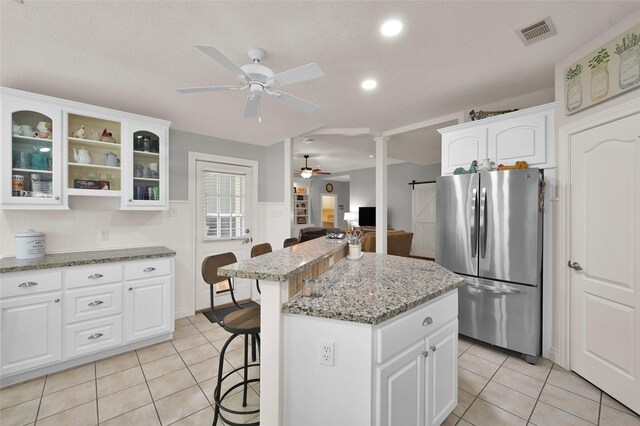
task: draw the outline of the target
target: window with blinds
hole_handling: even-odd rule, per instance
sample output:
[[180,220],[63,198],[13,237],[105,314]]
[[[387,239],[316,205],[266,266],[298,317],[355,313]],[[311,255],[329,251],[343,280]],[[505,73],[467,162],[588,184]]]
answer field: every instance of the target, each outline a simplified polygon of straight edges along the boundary
[[203,227],[203,239],[229,238],[242,237],[246,228],[246,175],[231,174],[202,170],[202,184],[203,216],[204,220]]

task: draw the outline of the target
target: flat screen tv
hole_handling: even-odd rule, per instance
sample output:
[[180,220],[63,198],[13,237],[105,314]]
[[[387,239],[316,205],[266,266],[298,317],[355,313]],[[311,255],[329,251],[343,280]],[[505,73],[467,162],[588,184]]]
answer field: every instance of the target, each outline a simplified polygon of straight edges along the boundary
[[376,207],[359,207],[359,216],[358,220],[359,226],[376,226]]

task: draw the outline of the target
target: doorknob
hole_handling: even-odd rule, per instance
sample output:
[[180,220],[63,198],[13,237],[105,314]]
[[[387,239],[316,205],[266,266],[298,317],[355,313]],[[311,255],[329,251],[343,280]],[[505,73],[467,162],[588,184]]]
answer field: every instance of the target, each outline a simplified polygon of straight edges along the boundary
[[571,262],[569,259],[567,266],[577,271],[582,271],[583,269],[579,263],[577,262]]
[[243,240],[243,244],[248,244],[252,242],[252,238],[246,238]]
[[249,234],[251,232],[250,229],[246,228],[248,229],[245,229],[245,234]]

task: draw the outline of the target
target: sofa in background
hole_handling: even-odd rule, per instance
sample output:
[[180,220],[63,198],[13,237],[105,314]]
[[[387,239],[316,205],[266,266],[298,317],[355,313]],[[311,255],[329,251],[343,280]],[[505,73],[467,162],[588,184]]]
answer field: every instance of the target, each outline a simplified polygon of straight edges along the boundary
[[335,233],[343,232],[338,228],[313,227],[308,227],[300,230],[299,239],[300,243],[307,241],[317,238],[325,236],[327,232],[337,232]]
[[[413,236],[415,234],[405,232],[402,230],[389,230],[387,233],[387,253],[390,255],[409,257],[410,253]],[[364,234],[362,244],[362,251],[367,252],[376,252],[376,232],[369,231]]]

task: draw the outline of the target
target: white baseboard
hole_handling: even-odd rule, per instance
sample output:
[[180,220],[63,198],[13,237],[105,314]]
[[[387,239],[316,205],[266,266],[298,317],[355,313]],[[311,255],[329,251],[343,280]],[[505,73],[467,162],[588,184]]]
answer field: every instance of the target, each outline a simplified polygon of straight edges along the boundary
[[559,359],[558,354],[558,352],[556,348],[552,346],[550,346],[549,349],[548,359],[557,364]]
[[176,308],[174,312],[174,319],[178,319],[190,316],[194,314],[194,312],[188,307],[179,307],[181,308]]

